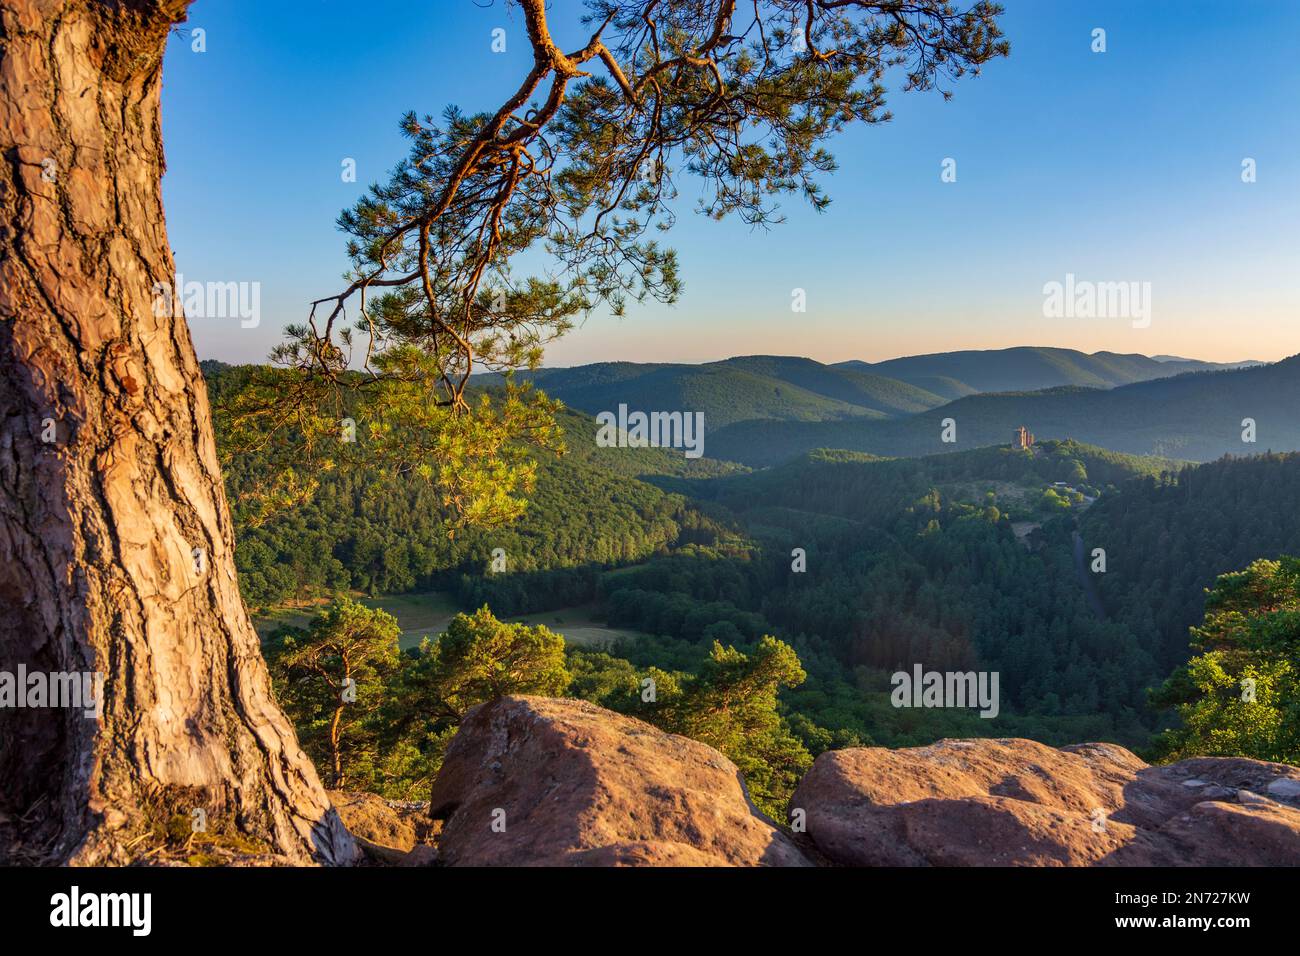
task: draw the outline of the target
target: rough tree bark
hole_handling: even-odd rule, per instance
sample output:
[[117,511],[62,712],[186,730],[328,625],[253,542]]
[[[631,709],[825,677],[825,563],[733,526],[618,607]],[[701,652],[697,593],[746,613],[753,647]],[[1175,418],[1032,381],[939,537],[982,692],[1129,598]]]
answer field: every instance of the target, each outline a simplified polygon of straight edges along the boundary
[[0,670],[103,672],[103,717],[87,719],[79,709],[0,709],[0,862],[120,863],[137,857],[168,818],[203,808],[210,830],[251,837],[297,862],[351,863],[357,851],[272,695],[258,641],[236,587],[231,522],[217,464],[208,400],[181,308],[155,315],[155,285],[175,280],[161,206],[160,86],[162,53],[172,25],[183,20],[189,0],[0,0],[0,502]]

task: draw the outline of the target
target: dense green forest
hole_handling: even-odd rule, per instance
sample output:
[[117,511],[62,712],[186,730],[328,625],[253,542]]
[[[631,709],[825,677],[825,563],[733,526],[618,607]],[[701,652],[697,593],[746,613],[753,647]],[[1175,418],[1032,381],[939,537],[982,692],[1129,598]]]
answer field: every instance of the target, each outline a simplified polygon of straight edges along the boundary
[[[1165,674],[1126,628],[1091,611],[1074,569],[1070,532],[1086,502],[1080,488],[1097,495],[1137,475],[1151,475],[1165,464],[1065,442],[1048,442],[1033,452],[999,448],[914,460],[877,460],[844,452],[820,452],[780,469],[712,482],[708,492],[762,543],[757,557],[743,562],[675,554],[606,578],[604,585],[611,623],[656,633],[703,639],[752,640],[755,633],[770,632],[790,640],[808,666],[810,682],[786,697],[817,726],[809,734],[841,733],[892,745],[919,741],[935,716],[887,710],[888,674],[918,662],[939,670],[999,670],[1005,711],[1026,735],[1062,741],[1083,732],[1139,744],[1154,718],[1145,708],[1146,689]],[[1006,721],[971,721],[967,734],[1008,733]],[[1053,495],[1053,505],[1043,499],[1055,482],[1073,482],[1074,498]],[[1015,532],[1013,517],[1037,524],[1032,543]],[[795,548],[806,553],[807,571],[791,571]]]
[[[743,636],[766,627],[789,637],[816,675],[818,660],[834,662],[821,672],[832,682],[849,672],[858,688],[885,689],[884,673],[909,662],[1000,670],[1010,713],[1031,721],[1030,735],[1052,740],[1079,727],[1139,747],[1165,715],[1147,705],[1147,691],[1188,657],[1188,629],[1204,614],[1204,594],[1220,574],[1300,549],[1300,455],[1268,455],[1171,469],[1171,462],[1127,456],[1071,442],[1048,442],[1032,453],[1003,447],[912,460],[877,460],[847,452],[819,452],[781,468],[712,482],[714,496],[762,542],[760,559],[741,564],[670,557],[613,578],[640,594],[610,593],[611,620],[661,633],[703,632],[708,622],[684,616],[684,603],[661,595],[689,595],[695,603],[723,601],[761,616],[766,625],[731,612],[729,618]],[[1074,559],[1073,532],[1078,529],[1087,550],[1104,546],[1108,560],[1106,573],[1086,572],[1101,592],[1102,614],[1089,606]],[[819,723],[893,744],[916,738],[889,735],[890,720],[849,719],[842,700],[835,719],[814,709]],[[1062,480],[1100,496],[1098,502],[1046,507],[1033,490]],[[805,548],[809,571],[790,574],[790,551]],[[1018,537],[1011,519],[1023,519],[1033,529]],[[842,696],[864,714],[863,694]]]
[[1098,587],[1108,611],[1128,628],[1166,670],[1186,660],[1188,628],[1202,619],[1205,591],[1219,575],[1247,567],[1253,560],[1300,552],[1300,453],[1287,453],[1218,461],[1124,484],[1122,493],[1104,498],[1081,518],[1080,527],[1089,548],[1105,547],[1108,559],[1108,573],[1099,576]]
[[[251,495],[271,474],[268,454],[237,455],[224,469],[238,532],[236,562],[245,599],[254,610],[292,599],[351,590],[373,595],[424,589],[457,587],[466,575],[471,589],[490,571],[493,549],[502,549],[509,574],[558,569],[591,569],[638,561],[669,547],[730,537],[728,533],[685,498],[639,479],[648,476],[698,478],[737,471],[737,467],[706,460],[691,461],[655,448],[598,448],[591,439],[595,424],[586,416],[569,412],[558,417],[570,438],[565,454],[538,453],[539,478],[525,517],[513,525],[448,534],[445,510],[431,484],[414,478],[382,477],[352,468],[313,475],[319,486],[303,500],[265,516],[261,499]],[[205,363],[204,369],[215,403],[242,386],[242,368]],[[587,572],[553,576],[552,581],[591,580]]]
[[1002,513],[1036,510],[1042,490],[1061,481],[1092,497],[1137,475],[1158,476],[1183,464],[1172,460],[1126,455],[1075,442],[1045,440],[1030,451],[1004,445],[911,459],[886,459],[849,451],[819,449],[785,464],[756,473],[711,482],[697,491],[697,495],[714,497],[733,510],[751,511],[758,508],[791,508],[858,520],[888,520],[932,489],[974,503],[984,503],[992,490]]

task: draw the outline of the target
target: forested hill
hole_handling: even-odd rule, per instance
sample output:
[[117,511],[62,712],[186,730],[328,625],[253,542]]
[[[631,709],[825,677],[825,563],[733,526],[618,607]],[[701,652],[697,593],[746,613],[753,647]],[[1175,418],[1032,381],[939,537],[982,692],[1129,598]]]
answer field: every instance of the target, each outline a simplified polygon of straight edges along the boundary
[[[1182,374],[1233,367],[1186,359],[1158,360],[1144,356],[1101,352],[1090,355],[1070,349],[1025,347],[999,350],[954,352],[894,359],[878,363],[850,361],[828,365],[803,357],[762,355],[739,356],[704,364],[607,362],[568,368],[552,368],[518,373],[568,405],[595,414],[616,409],[619,404],[646,411],[703,411],[707,427],[714,430],[738,423],[755,421],[808,422],[863,421],[906,417],[975,393],[1031,390],[1065,386],[1107,388]],[[478,380],[491,384],[495,376],[482,374]]]
[[1068,385],[1107,388],[1178,375],[1185,372],[1220,370],[1254,363],[1221,364],[1171,357],[1162,360],[1143,355],[1102,352],[1087,354],[1072,349],[1037,347],[1018,347],[998,350],[969,350],[904,357],[875,363],[855,361],[840,363],[834,367],[861,369],[936,391],[951,399],[978,392],[1031,391]]
[[[1145,707],[1146,689],[1167,675],[1127,627],[1092,613],[1075,571],[1069,530],[1095,497],[1113,494],[1135,477],[1159,475],[1176,463],[1125,456],[1071,442],[1046,442],[1035,452],[996,447],[917,459],[883,460],[843,451],[819,451],[776,469],[707,483],[709,490],[761,545],[761,559],[740,569],[750,583],[742,589],[715,567],[669,559],[607,580],[612,621],[658,634],[673,633],[679,621],[696,620],[691,602],[735,602],[738,611],[759,614],[761,627],[792,641],[811,676],[807,685],[786,694],[792,709],[831,731],[898,745],[955,730],[892,708],[886,699],[889,673],[918,661],[938,670],[978,668],[1000,673],[1008,717],[1000,733],[1061,740],[1095,737],[1141,743],[1157,719]],[[725,624],[744,633],[755,625],[734,612]],[[975,722],[962,733],[996,732]]]
[[1140,476],[1156,477],[1181,468],[1185,463],[1167,459],[1127,455],[1072,441],[1045,441],[1031,451],[1003,445],[917,458],[887,459],[845,450],[818,449],[782,465],[750,474],[719,478],[698,489],[697,494],[708,494],[733,509],[746,510],[758,507],[807,508],[852,519],[889,519],[933,489],[972,503],[985,504],[990,490],[1003,511],[1023,504],[1030,511],[1039,505],[1038,497],[1031,495],[1059,482],[1095,497]]
[[1104,498],[1082,516],[1080,525],[1087,547],[1106,549],[1108,572],[1097,576],[1101,597],[1109,613],[1129,627],[1143,646],[1150,649],[1165,668],[1185,660],[1188,626],[1199,621],[1204,611],[1204,591],[1221,574],[1248,566],[1253,560],[1300,552],[1300,454],[1291,453],[1215,461],[1156,478],[1145,478],[1125,483],[1118,494]]
[[[843,451],[820,451],[776,469],[710,483],[716,496],[763,545],[748,601],[733,597],[742,610],[759,612],[772,632],[791,638],[816,681],[788,695],[792,708],[806,711],[819,725],[891,742],[915,740],[907,723],[871,695],[885,686],[879,674],[914,660],[942,669],[979,666],[1000,672],[1010,709],[1031,721],[1031,736],[1092,735],[1140,744],[1160,717],[1147,706],[1147,691],[1188,658],[1188,626],[1201,619],[1205,591],[1221,573],[1300,549],[1300,455],[1269,455],[1177,468],[1171,462],[1120,455],[1076,443],[1047,442],[1037,454],[996,448],[910,460],[882,460]],[[687,589],[696,599],[719,600],[703,568],[655,574],[648,570],[620,575],[610,603],[619,623],[660,633],[669,611],[654,589]],[[1105,613],[1090,608],[1075,565],[1072,532],[1078,527],[1087,549],[1105,548],[1109,567],[1096,575]],[[853,670],[856,693],[838,683],[828,659]],[[807,572],[790,574],[793,549],[806,553]],[[1077,492],[1102,493],[1093,504]],[[672,610],[685,620],[690,604]]]
[[[776,464],[816,448],[840,448],[887,456],[916,456],[1008,443],[1012,430],[1024,424],[1041,438],[1069,438],[1131,454],[1209,462],[1225,454],[1248,455],[1266,451],[1300,450],[1300,417],[1293,411],[1300,406],[1300,355],[1274,364],[1226,371],[1193,373],[1106,390],[1068,387],[1032,392],[972,395],[907,418],[882,421],[857,420],[840,422],[744,422],[706,433],[706,454],[759,467]],[[946,418],[956,422],[956,444],[941,441]],[[1256,443],[1243,442],[1243,420],[1256,422]]]
[[[1106,571],[1093,575],[1108,621],[1124,630],[1151,661],[1148,678],[1166,673],[1188,657],[1188,628],[1203,619],[1205,592],[1219,575],[1248,566],[1252,561],[1300,552],[1300,453],[1270,454],[1193,465],[1119,454],[1073,442],[1046,442],[1036,455],[1004,447],[914,459],[878,459],[852,452],[819,450],[775,469],[709,482],[716,499],[741,517],[751,532],[769,540],[811,548],[828,541],[841,561],[880,547],[882,528],[900,545],[899,569],[922,555],[941,556],[948,543],[970,539],[979,527],[992,560],[997,525],[1008,516],[1041,525],[1020,572],[1041,583],[1003,595],[963,592],[966,586],[935,594],[944,575],[952,575],[951,557],[926,565],[927,592],[948,611],[936,619],[958,634],[979,617],[952,614],[969,600],[1021,602],[1026,608],[1081,593],[1070,563],[1070,529],[1078,527],[1089,555],[1095,547],[1106,550]],[[937,519],[925,542],[896,537],[897,522],[914,521],[917,513]],[[1060,481],[1101,497],[1065,506],[1043,488]],[[819,613],[810,591],[797,617],[807,622]],[[878,605],[878,596],[864,593],[851,600]],[[1086,613],[1068,623],[1073,630],[1088,626]],[[970,521],[982,506],[984,521]]]
[[[596,422],[581,413],[562,411],[558,419],[566,434],[566,453],[533,452],[539,464],[537,483],[523,519],[505,527],[468,529],[449,537],[445,511],[433,487],[415,477],[382,478],[370,474],[326,472],[314,476],[321,484],[311,497],[260,522],[244,500],[265,470],[265,459],[246,454],[227,465],[224,475],[236,525],[236,561],[245,598],[255,608],[310,594],[352,589],[379,595],[454,584],[462,570],[482,575],[495,547],[505,550],[510,572],[524,573],[582,566],[597,568],[638,561],[678,544],[713,543],[732,534],[706,517],[689,500],[640,479],[646,477],[688,479],[735,472],[738,467],[653,448],[602,448],[595,445]],[[204,362],[204,374],[213,393],[238,385],[239,368]]]
[[[875,419],[925,410],[943,404],[945,398],[900,381],[856,370],[830,367],[805,358],[754,356],[698,365],[672,364],[601,363],[568,369],[542,369],[520,374],[566,404],[592,414],[615,410],[621,403],[638,410],[684,410],[704,412],[706,427],[719,428],[742,420],[820,421],[862,417]],[[486,375],[479,378],[490,383],[494,377]]]

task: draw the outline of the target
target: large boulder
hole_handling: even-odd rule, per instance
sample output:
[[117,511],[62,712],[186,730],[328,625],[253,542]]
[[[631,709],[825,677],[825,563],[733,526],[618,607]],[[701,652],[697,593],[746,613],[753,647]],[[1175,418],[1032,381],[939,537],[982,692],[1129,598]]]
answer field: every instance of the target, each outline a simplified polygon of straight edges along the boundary
[[449,865],[635,865],[688,866],[809,865],[794,843],[752,806],[736,765],[706,745],[578,700],[517,696],[499,699],[471,710],[452,741],[432,789],[430,814],[445,821],[438,840],[439,861]]
[[1025,739],[996,740],[947,740],[913,749],[856,748],[821,754],[800,784],[790,804],[794,819],[804,818],[808,835],[820,851],[837,864],[870,866],[1091,865],[1300,865],[1300,768],[1240,758],[1200,758],[1152,768],[1124,748],[1108,744],[1084,744],[1057,749]]

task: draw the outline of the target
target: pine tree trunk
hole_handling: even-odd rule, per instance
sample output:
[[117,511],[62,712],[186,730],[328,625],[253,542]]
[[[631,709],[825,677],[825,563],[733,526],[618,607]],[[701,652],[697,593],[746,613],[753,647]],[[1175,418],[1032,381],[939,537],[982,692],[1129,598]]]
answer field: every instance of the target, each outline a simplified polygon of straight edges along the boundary
[[173,23],[183,20],[189,0],[0,0],[0,517],[0,671],[101,672],[104,676],[102,716],[68,708],[0,708],[0,862],[123,863],[156,844],[168,824],[202,809],[209,833],[241,835],[297,862],[352,863],[357,851],[273,697],[258,641],[236,586],[231,522],[217,464],[208,398],[180,306],[158,310],[155,284],[175,280],[161,204],[160,86],[162,52]]

